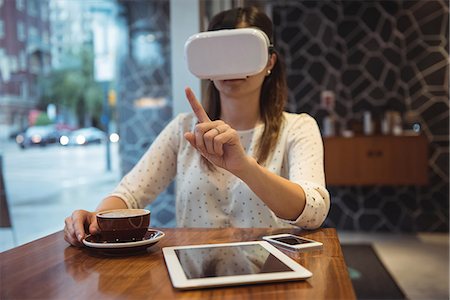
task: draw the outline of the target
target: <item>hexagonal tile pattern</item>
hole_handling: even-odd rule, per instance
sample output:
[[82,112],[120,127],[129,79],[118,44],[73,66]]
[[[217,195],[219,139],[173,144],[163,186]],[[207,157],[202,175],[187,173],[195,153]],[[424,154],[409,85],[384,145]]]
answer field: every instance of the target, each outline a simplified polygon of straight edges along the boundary
[[287,109],[296,112],[309,112],[321,125],[327,112],[320,108],[320,93],[324,90],[335,91],[337,101],[335,110],[342,129],[352,118],[362,120],[363,111],[369,110],[379,117],[385,110],[396,110],[403,114],[413,112],[421,122],[422,128],[430,143],[430,185],[424,188],[408,187],[376,187],[345,188],[331,187],[332,203],[327,225],[348,230],[383,231],[448,231],[449,168],[449,134],[448,51],[449,11],[448,2],[444,0],[416,1],[270,1],[275,27],[276,47],[285,58],[290,91]]

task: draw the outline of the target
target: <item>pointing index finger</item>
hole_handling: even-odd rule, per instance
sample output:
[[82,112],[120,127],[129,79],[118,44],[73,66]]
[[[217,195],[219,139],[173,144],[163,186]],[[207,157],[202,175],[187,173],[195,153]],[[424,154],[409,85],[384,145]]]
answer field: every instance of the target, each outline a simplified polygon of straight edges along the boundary
[[210,122],[211,121],[208,116],[201,104],[197,99],[192,91],[189,87],[185,89],[185,93],[187,98],[194,113],[197,117],[200,123],[206,122]]

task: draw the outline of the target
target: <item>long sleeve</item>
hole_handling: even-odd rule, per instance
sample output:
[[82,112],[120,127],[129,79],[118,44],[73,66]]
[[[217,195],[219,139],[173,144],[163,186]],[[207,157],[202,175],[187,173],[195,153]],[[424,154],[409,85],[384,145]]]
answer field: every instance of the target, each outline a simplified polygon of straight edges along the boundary
[[288,221],[288,223],[307,229],[315,229],[322,225],[328,213],[330,206],[330,197],[325,185],[323,150],[323,143],[317,123],[313,118],[306,114],[297,115],[296,120],[288,130],[287,139],[287,159],[289,171],[288,177],[291,181],[300,185],[304,190],[306,197],[306,204],[304,209],[300,216],[294,221]]

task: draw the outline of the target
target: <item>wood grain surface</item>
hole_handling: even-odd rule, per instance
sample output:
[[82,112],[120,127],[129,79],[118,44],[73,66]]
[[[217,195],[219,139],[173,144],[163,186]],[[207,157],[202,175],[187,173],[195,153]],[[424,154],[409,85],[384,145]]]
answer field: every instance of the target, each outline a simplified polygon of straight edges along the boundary
[[341,137],[330,137],[324,138],[324,153],[326,181],[328,186],[382,185],[417,185],[424,186],[428,184],[428,174],[429,144],[425,136],[356,136],[351,138]]
[[[316,231],[258,229],[250,228],[205,229],[189,228],[161,228],[166,236],[156,244],[148,249],[146,253],[125,257],[111,257],[99,255],[86,248],[77,248],[70,246],[64,241],[62,232],[56,233],[0,254],[1,258],[0,299],[126,299],[278,299],[356,299],[347,270],[335,229],[321,229]],[[178,291],[172,287],[161,249],[169,246],[261,240],[262,236],[272,234],[289,232],[307,237],[324,243],[323,249],[302,253],[283,251],[313,273],[312,277],[304,281],[226,287],[186,291]]]

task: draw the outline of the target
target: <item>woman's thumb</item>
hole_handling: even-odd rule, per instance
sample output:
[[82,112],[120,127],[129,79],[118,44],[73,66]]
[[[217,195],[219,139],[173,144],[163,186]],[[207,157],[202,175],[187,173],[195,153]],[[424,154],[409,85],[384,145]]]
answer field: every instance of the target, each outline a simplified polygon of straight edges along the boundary
[[196,147],[195,138],[194,134],[190,132],[186,132],[184,135],[185,139],[195,148]]

